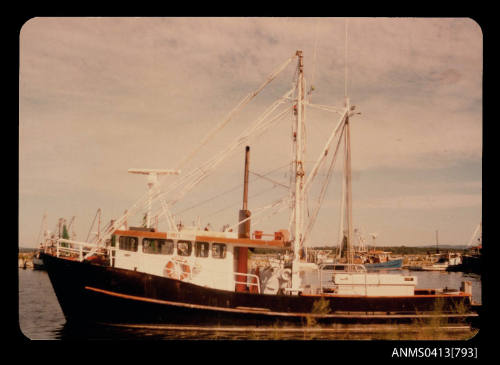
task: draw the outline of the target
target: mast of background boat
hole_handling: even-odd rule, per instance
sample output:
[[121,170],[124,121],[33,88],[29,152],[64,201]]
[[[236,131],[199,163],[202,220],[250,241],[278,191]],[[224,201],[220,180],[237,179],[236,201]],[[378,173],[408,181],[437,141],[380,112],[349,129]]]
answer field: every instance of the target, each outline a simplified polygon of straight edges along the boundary
[[438,230],[436,230],[436,253],[439,253],[438,242],[439,241],[438,238]]
[[296,54],[298,58],[297,100],[296,109],[296,134],[294,137],[295,149],[296,153],[295,160],[295,201],[294,212],[295,216],[294,239],[294,248],[293,246],[294,255],[292,267],[292,289],[295,293],[300,287],[299,265],[300,259],[300,252],[302,244],[302,237],[303,233],[302,229],[303,197],[303,179],[304,175],[303,160],[303,110],[304,87],[303,72],[303,58],[302,51],[298,50]]
[[[42,217],[42,221],[39,233],[37,237],[37,239],[36,244],[40,247],[42,244],[42,242],[45,243],[46,237],[46,222],[47,214],[45,211]],[[43,233],[43,241],[40,239],[42,235]]]

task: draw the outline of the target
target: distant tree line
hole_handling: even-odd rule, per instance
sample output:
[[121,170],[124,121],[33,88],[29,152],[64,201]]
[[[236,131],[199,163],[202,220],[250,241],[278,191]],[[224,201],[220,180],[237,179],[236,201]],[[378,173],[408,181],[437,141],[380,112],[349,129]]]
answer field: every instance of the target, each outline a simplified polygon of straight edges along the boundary
[[[377,246],[374,250],[381,251],[386,251],[396,255],[426,254],[433,254],[439,252],[439,253],[450,252],[462,252],[465,250],[459,246],[440,246],[437,250],[435,246],[420,246],[416,247],[412,246],[403,246]],[[326,246],[320,247],[313,247],[313,249],[324,250],[330,250],[335,251],[338,249],[336,247]],[[372,248],[369,248],[370,251]]]

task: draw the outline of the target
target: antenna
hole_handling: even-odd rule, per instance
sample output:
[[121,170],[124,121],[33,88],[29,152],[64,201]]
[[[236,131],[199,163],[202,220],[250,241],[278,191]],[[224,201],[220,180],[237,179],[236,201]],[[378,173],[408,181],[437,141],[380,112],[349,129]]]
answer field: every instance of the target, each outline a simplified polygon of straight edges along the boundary
[[345,68],[345,81],[344,86],[345,86],[344,90],[345,98],[347,98],[347,85],[348,71],[347,66],[348,46],[348,18],[346,18],[345,21],[345,39],[344,56],[345,60],[344,64]]
[[375,241],[378,235],[378,233],[371,233],[370,236],[372,237],[373,249],[374,251],[376,246],[376,245]]
[[158,183],[158,175],[165,175],[170,174],[177,175],[181,172],[179,170],[163,169],[138,169],[132,168],[128,170],[129,173],[147,175],[148,197],[148,209],[146,223],[147,228],[150,228],[151,220],[151,215],[152,197],[153,189]]

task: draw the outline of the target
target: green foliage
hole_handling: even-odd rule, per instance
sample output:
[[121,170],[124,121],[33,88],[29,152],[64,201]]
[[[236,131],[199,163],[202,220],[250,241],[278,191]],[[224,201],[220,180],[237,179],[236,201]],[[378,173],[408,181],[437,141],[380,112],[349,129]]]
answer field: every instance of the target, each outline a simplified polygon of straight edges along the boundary
[[[318,300],[314,301],[313,304],[311,311],[311,314],[327,314],[331,312],[330,304],[329,301],[322,297]],[[306,318],[307,326],[310,327],[315,326],[318,324],[314,316],[307,316]]]
[[70,238],[66,225],[63,225],[62,236],[63,239],[68,239]]
[[322,297],[318,300],[314,301],[312,309],[312,313],[315,314],[327,314],[331,312],[330,305],[329,301]]

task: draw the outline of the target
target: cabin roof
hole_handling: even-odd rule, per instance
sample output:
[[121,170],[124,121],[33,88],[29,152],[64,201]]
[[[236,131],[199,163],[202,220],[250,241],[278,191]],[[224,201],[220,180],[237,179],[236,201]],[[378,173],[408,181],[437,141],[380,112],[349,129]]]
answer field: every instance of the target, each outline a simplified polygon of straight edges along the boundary
[[180,232],[175,234],[175,237],[167,232],[156,232],[132,230],[116,230],[114,234],[149,238],[168,239],[166,238],[173,239],[183,240],[181,239],[209,242],[214,242],[230,244],[241,247],[270,248],[275,248],[277,249],[290,247],[290,241],[278,240],[250,239],[246,238],[240,238],[220,237],[208,235],[194,235],[189,232],[186,232],[185,236]]

